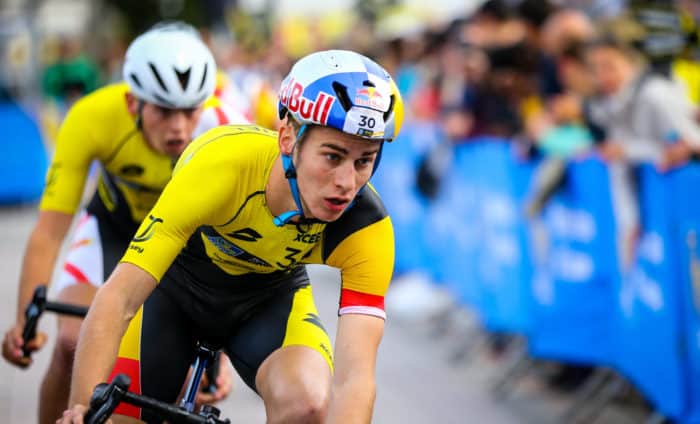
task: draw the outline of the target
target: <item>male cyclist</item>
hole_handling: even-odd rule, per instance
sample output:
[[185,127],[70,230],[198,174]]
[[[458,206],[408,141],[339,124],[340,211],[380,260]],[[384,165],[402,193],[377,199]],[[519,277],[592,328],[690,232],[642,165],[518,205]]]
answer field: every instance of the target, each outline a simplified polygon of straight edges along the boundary
[[[211,97],[215,86],[216,65],[210,52],[190,26],[172,23],[155,27],[134,40],[127,51],[123,70],[124,82],[107,86],[80,100],[72,107],[59,132],[55,154],[49,171],[37,221],[28,242],[21,273],[16,323],[7,331],[3,343],[3,356],[10,362],[21,367],[29,366],[31,359],[22,357],[21,347],[26,343],[29,350],[36,350],[44,344],[46,337],[43,333],[34,340],[22,340],[23,312],[37,285],[49,282],[60,248],[78,208],[91,162],[99,161],[101,168],[97,191],[76,224],[71,246],[56,282],[59,300],[89,306],[98,287],[113,270],[139,225],[170,178],[174,163],[189,143],[198,124],[203,127],[226,123],[231,119],[243,122]],[[57,340],[49,368],[41,386],[39,415],[41,423],[53,422],[67,405],[73,358],[81,321],[74,318],[59,318]],[[223,387],[219,397],[229,388]]]
[[[269,423],[370,423],[375,395],[374,374],[377,350],[384,330],[384,296],[391,277],[394,255],[393,229],[378,194],[367,183],[378,164],[382,144],[397,136],[403,115],[402,101],[390,75],[372,60],[350,51],[323,51],[299,59],[282,84],[278,104],[283,123],[277,133],[252,126],[226,126],[211,130],[196,139],[183,153],[165,190],[138,230],[120,264],[99,291],[81,331],[71,389],[70,410],[64,412],[62,423],[80,422],[94,385],[121,371],[131,375],[132,390],[172,403],[184,378],[196,337],[223,348],[245,382],[263,398]],[[342,285],[335,352],[316,312],[305,263],[326,264],[341,269]],[[152,423],[156,418],[136,408],[121,408],[118,412]]]

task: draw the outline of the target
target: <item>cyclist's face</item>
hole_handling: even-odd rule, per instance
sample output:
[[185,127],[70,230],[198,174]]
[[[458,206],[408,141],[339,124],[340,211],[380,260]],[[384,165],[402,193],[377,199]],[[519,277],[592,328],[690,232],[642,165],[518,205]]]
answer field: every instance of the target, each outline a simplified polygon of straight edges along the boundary
[[337,220],[355,197],[358,191],[369,181],[380,144],[324,127],[313,127],[295,151],[295,160],[297,171],[297,179],[305,215],[329,222]]
[[[150,146],[157,152],[176,158],[181,154],[190,142],[202,111],[202,107],[187,109],[170,109],[146,102],[141,110],[142,128],[144,137]],[[130,104],[130,112],[133,106],[136,113],[138,113],[138,100],[132,97]]]

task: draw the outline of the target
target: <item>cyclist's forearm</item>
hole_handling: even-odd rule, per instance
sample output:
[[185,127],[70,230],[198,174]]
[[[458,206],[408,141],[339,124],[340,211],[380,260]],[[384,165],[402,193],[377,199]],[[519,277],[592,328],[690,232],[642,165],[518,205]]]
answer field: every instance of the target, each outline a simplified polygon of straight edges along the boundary
[[333,385],[328,417],[328,424],[367,424],[371,422],[376,390],[373,379],[357,378],[353,378],[341,384],[334,383]]
[[115,362],[121,339],[131,320],[156,286],[157,282],[151,275],[134,265],[127,263],[120,263],[105,284],[99,289],[82,326],[76,353],[69,407],[78,404],[86,405],[95,385],[106,380]]
[[371,422],[372,412],[375,399],[375,371],[377,350],[383,333],[384,323],[382,319],[372,316],[346,314],[339,317],[335,347],[335,369],[328,418],[328,423],[343,423],[362,424]]
[[117,357],[120,340],[128,325],[129,321],[126,311],[125,303],[110,297],[110,290],[106,286],[99,290],[87,315],[82,325],[74,365],[70,399],[70,406],[77,404],[87,405],[93,389],[97,384],[106,380]]
[[18,293],[16,317],[17,322],[24,322],[24,309],[31,300],[33,293],[37,286],[49,283],[55,262],[61,246],[62,239],[57,239],[43,232],[39,228],[35,228],[28,242],[23,261]]

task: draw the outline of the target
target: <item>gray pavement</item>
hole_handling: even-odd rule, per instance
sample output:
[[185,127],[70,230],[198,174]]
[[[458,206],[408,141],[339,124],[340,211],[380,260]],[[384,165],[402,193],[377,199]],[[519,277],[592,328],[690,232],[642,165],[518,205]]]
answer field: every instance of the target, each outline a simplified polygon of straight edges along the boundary
[[[552,394],[539,387],[536,379],[524,380],[506,401],[497,401],[490,394],[489,388],[503,370],[503,364],[491,360],[482,350],[472,354],[470,360],[451,366],[447,360],[463,334],[454,330],[446,336],[436,337],[427,322],[393,320],[389,318],[379,354],[377,369],[377,384],[378,390],[373,422],[381,424],[409,424],[432,423],[451,424],[474,423],[506,424],[517,423],[550,423],[572,402],[570,397]],[[33,207],[0,209],[0,274],[3,282],[0,286],[0,327],[4,333],[14,318],[18,275],[26,240],[36,215]],[[48,365],[50,349],[45,349],[36,355],[36,363],[27,370],[19,370],[2,361],[0,365],[0,423],[36,423],[38,388],[44,371]],[[337,271],[324,267],[313,267],[311,272],[317,307],[332,338],[335,331],[339,286],[339,277]],[[223,416],[231,418],[233,423],[263,423],[265,418],[263,405],[259,398],[240,381],[236,379],[234,392],[220,406]],[[51,336],[55,333],[55,319],[48,313],[41,323],[41,329]],[[626,423],[625,417],[613,414],[596,422]]]

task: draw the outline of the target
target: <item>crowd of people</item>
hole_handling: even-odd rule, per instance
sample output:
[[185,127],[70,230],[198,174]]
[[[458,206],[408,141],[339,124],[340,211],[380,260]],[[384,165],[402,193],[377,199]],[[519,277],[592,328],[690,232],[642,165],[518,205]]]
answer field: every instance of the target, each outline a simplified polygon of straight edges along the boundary
[[[526,211],[532,218],[541,212],[547,200],[562,182],[566,162],[595,155],[611,166],[611,183],[620,235],[621,258],[628,263],[631,257],[639,220],[631,167],[643,162],[654,163],[662,173],[685,163],[700,150],[700,129],[698,112],[700,69],[697,27],[695,23],[700,13],[696,3],[679,1],[672,6],[653,2],[632,2],[625,8],[598,9],[595,2],[555,2],[529,1],[511,2],[495,0],[486,2],[468,19],[456,20],[442,30],[390,42],[385,63],[395,63],[394,73],[407,99],[409,121],[435,123],[438,141],[432,151],[427,153],[427,164],[442,162],[429,160],[431,155],[444,155],[445,147],[482,137],[495,137],[511,142],[522,159],[543,158]],[[419,188],[429,198],[437,193],[441,171],[427,165],[419,177]],[[675,23],[676,27],[658,29],[644,20],[653,12]],[[676,45],[659,49],[657,42],[665,37],[676,37]]]

